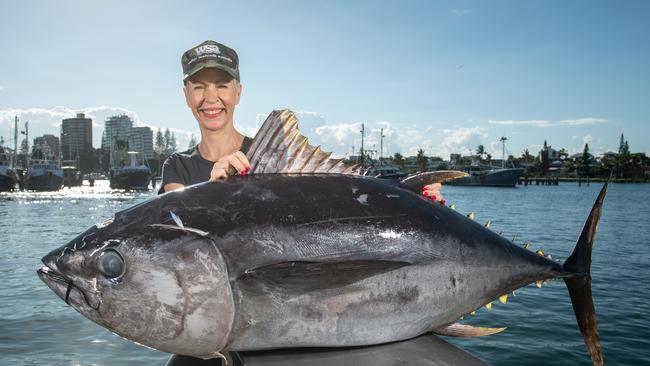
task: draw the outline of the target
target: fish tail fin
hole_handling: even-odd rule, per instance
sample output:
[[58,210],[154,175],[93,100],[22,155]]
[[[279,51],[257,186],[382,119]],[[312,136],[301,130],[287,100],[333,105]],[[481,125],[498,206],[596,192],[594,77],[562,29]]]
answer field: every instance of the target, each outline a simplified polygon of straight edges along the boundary
[[597,322],[591,287],[591,255],[598,224],[602,211],[602,207],[608,186],[608,181],[603,187],[587,219],[573,252],[564,263],[564,269],[571,274],[564,278],[572,303],[577,322],[594,365],[604,365],[597,324]]

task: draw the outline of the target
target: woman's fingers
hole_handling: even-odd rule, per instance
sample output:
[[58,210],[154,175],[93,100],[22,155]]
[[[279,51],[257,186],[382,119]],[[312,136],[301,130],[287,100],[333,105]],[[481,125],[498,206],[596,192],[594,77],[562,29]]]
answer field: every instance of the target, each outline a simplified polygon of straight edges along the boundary
[[242,175],[246,175],[250,170],[251,169],[250,164],[246,156],[241,151],[237,151],[232,155],[235,160],[236,158],[236,163],[238,163],[237,168],[236,167],[237,171],[238,172]]
[[214,164],[211,172],[210,181],[215,181],[221,179],[225,179],[229,176],[238,173],[245,176],[250,170],[250,164],[247,158],[240,150],[234,153],[223,157],[216,162]]
[[225,161],[220,160],[216,162],[215,162],[211,171],[210,179],[208,180],[213,181],[215,181],[221,179],[225,179],[229,176],[228,171],[229,164]]
[[426,197],[430,198],[431,200],[439,202],[441,204],[445,204],[445,200],[442,195],[441,192],[442,185],[439,183],[433,183],[422,188],[422,194]]

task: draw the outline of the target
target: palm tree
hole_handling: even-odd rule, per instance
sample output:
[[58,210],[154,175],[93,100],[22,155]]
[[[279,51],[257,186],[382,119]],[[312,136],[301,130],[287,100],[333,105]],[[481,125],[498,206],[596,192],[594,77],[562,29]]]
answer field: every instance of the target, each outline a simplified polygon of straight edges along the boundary
[[428,159],[424,154],[424,153],[423,149],[419,149],[417,154],[416,157],[416,163],[420,169],[420,171],[425,171],[427,166],[428,160]]
[[394,154],[393,159],[394,163],[401,169],[404,169],[405,163],[405,161],[402,155],[398,152]]

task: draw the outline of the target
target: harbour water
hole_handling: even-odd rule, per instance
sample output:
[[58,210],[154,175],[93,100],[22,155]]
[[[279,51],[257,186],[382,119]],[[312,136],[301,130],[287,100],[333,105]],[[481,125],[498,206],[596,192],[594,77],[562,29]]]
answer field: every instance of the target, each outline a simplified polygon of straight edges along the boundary
[[[77,313],[51,292],[35,275],[43,255],[66,242],[93,224],[112,216],[115,212],[152,197],[154,192],[127,193],[110,190],[106,181],[97,181],[95,188],[87,186],[42,193],[0,193],[0,365],[164,365],[168,354],[142,347],[116,336]],[[613,184],[607,197],[593,255],[592,275],[594,295],[605,361],[611,365],[650,365],[650,258],[648,254],[650,206],[646,200],[650,197],[650,185],[633,185]],[[479,339],[446,339],[493,365],[591,365],[575,320],[568,294],[562,281],[550,281],[541,289],[531,286],[518,290],[515,297],[509,297],[507,304],[495,303],[490,312],[483,308],[464,320],[475,325],[509,327],[501,334]],[[455,203],[457,210],[464,213],[474,211],[479,222],[492,221],[492,229],[520,244],[530,241],[532,250],[541,249],[562,261],[569,254],[602,184],[582,185],[564,183],[557,187],[533,186],[512,188],[444,187],[443,191],[448,203]]]

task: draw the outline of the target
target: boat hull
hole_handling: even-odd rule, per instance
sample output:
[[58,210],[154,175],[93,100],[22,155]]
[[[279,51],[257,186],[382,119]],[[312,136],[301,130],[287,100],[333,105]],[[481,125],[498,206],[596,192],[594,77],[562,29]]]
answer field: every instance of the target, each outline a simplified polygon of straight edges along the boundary
[[148,190],[149,188],[151,175],[148,171],[127,171],[125,172],[112,172],[110,180],[110,185],[111,189],[139,190]]
[[511,169],[497,169],[473,173],[469,176],[449,181],[445,184],[461,186],[483,186],[506,187],[515,187],[519,179],[524,174],[524,169],[520,168],[513,168]]
[[40,191],[57,191],[62,187],[63,183],[63,174],[61,171],[51,170],[44,170],[46,171],[28,172],[25,187],[27,190]]
[[17,181],[16,177],[8,173],[4,175],[1,171],[0,174],[0,192],[7,191],[13,191],[15,188]]
[[70,169],[68,170],[64,169],[64,174],[63,185],[67,187],[72,187],[81,186],[83,181],[82,177],[79,171],[75,169],[74,170]]

